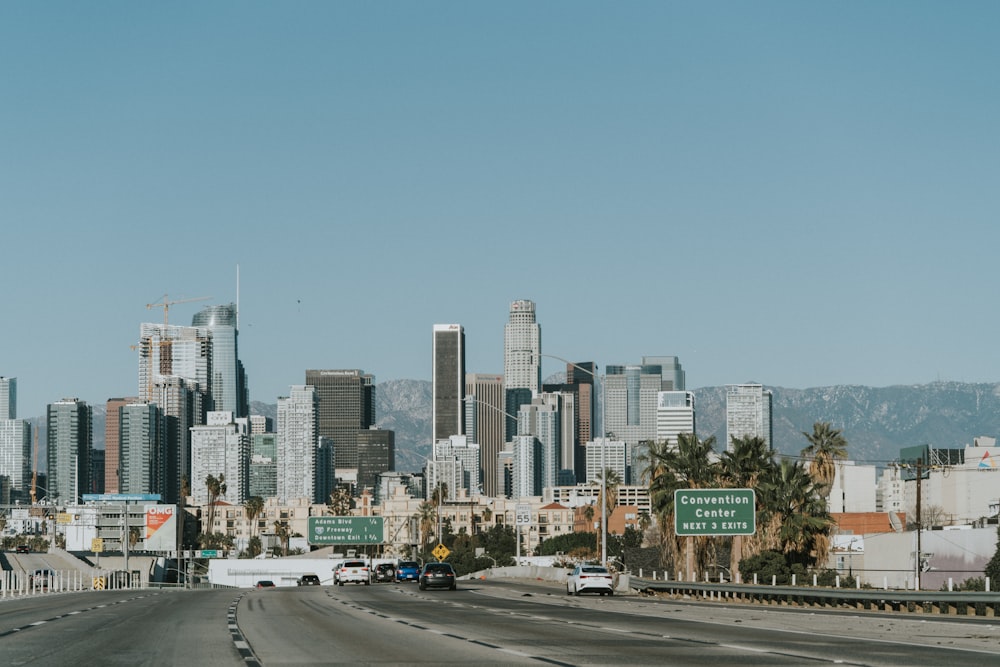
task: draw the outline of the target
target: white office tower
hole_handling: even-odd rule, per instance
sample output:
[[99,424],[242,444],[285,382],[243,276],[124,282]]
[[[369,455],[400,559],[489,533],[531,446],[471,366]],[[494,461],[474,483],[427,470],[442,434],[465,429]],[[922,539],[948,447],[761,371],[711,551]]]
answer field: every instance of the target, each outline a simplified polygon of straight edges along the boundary
[[586,467],[587,471],[586,478],[588,484],[598,484],[602,476],[602,470],[610,470],[618,474],[621,483],[625,484],[628,478],[629,456],[629,446],[625,441],[606,438],[598,438],[586,444]]
[[464,472],[461,462],[454,458],[444,458],[428,460],[426,466],[426,477],[427,481],[426,496],[428,500],[432,500],[437,489],[443,485],[445,491],[443,501],[448,502],[455,501],[458,497],[457,489],[462,487]]
[[[629,462],[629,467],[638,467],[640,459],[648,449],[647,443],[656,439],[658,394],[662,391],[661,366],[625,365],[607,365],[604,380],[604,436],[627,442],[633,460]],[[633,483],[631,479],[623,478],[624,483]]]
[[[458,474],[448,484],[447,498],[452,501],[458,497],[458,489],[463,488],[469,497],[481,495],[482,484],[481,479],[481,450],[478,444],[470,441],[467,436],[450,436],[448,440],[439,441],[433,445],[432,459],[431,463],[435,464],[445,461],[457,461],[459,465],[456,473],[449,472],[444,475]],[[428,494],[437,487],[437,482],[429,479],[431,474],[429,465],[429,477]],[[449,481],[443,477],[440,481]]]
[[528,300],[516,300],[510,304],[509,320],[504,329],[504,379],[506,389],[529,389],[534,394],[541,389],[541,327],[536,321],[535,302]]
[[249,475],[250,445],[249,426],[246,419],[234,419],[230,411],[213,411],[208,413],[206,425],[191,427],[192,453],[192,466],[191,493],[195,505],[209,503],[209,497],[206,482],[209,475],[218,478],[224,474],[226,490],[217,500],[233,504],[242,504],[249,496]]
[[513,438],[512,445],[513,451],[511,481],[511,497],[516,499],[531,496],[538,496],[542,495],[541,474],[541,444],[534,435],[518,435]]
[[16,418],[16,378],[0,378],[0,504],[30,503],[31,459],[32,434],[29,421]]
[[695,400],[693,392],[683,391],[664,391],[658,393],[657,404],[657,419],[656,442],[667,442],[672,449],[676,450],[678,443],[678,436],[682,433],[696,434],[695,409]]
[[753,383],[727,386],[726,421],[726,451],[732,451],[732,438],[761,437],[769,446],[773,448],[772,413],[772,392],[764,389],[761,384]]
[[141,323],[140,328],[138,377],[139,381],[138,393],[141,400],[152,402],[156,400],[154,386],[166,376],[178,376],[208,395],[211,382],[211,334],[207,329],[154,323]]
[[0,377],[0,420],[16,419],[16,394],[17,378]]
[[290,396],[278,398],[277,425],[277,495],[279,502],[284,503],[303,498],[312,500],[315,496],[316,461],[318,442],[318,396],[311,385],[295,385],[290,387]]
[[119,415],[119,492],[134,494],[164,494],[165,462],[162,412],[156,404],[138,402],[127,404],[121,407]]
[[[522,406],[518,413],[518,435],[533,435],[538,442],[540,484],[541,489],[550,488],[560,483],[560,470],[573,469],[572,455],[573,441],[573,395],[556,392],[538,394],[530,404]],[[568,465],[565,459],[568,454]]]

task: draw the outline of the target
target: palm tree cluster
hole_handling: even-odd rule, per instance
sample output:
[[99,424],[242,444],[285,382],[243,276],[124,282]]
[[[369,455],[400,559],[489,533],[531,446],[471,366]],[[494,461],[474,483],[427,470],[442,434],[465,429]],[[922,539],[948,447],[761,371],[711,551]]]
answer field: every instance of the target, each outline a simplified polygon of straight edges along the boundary
[[756,491],[756,532],[752,536],[731,538],[730,570],[735,573],[741,561],[766,551],[782,553],[788,562],[811,568],[825,560],[834,523],[827,510],[827,499],[832,487],[837,460],[846,458],[847,443],[840,432],[825,422],[816,422],[812,434],[803,432],[808,444],[802,451],[802,459],[777,458],[764,439],[757,437],[733,438],[730,449],[718,456],[714,451],[715,437],[701,440],[693,434],[680,434],[675,446],[665,442],[650,443],[644,473],[649,480],[651,505],[663,543],[664,559],[674,566],[682,562],[686,546],[693,559],[694,574],[700,576],[710,564],[714,565],[726,538],[705,536],[677,537],[674,530],[674,492],[679,489],[750,488]]

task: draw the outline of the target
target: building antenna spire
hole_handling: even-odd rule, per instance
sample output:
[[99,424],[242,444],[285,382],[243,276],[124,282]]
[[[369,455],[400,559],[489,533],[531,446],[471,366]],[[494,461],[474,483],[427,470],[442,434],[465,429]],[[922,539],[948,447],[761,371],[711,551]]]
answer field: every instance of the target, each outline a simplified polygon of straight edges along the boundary
[[237,263],[236,270],[236,327],[237,333],[239,330],[239,296],[240,278],[239,263]]

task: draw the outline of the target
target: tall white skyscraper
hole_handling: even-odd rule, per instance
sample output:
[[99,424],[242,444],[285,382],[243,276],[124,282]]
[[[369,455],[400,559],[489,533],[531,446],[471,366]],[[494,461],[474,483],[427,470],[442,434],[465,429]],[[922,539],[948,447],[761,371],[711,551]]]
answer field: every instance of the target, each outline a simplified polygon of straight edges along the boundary
[[513,448],[511,482],[511,497],[516,499],[521,497],[538,496],[542,495],[541,476],[541,446],[537,438],[532,435],[518,435],[513,438],[512,443]]
[[696,433],[695,410],[695,400],[693,392],[683,391],[664,391],[658,393],[656,435],[656,441],[661,442],[667,441],[671,448],[677,449],[678,435],[682,433]]
[[211,337],[211,377],[210,390],[214,411],[231,411],[235,418],[247,417],[249,413],[248,404],[248,393],[245,373],[238,354],[238,316],[236,303],[226,305],[208,306],[196,313],[192,320],[192,327],[208,329]]
[[28,420],[16,419],[16,378],[8,378],[0,377],[0,504],[11,504],[18,501],[26,503],[30,501],[31,459],[32,433]]
[[624,484],[628,478],[629,456],[629,447],[625,441],[608,438],[598,438],[586,444],[586,467],[587,471],[586,478],[588,483],[595,484],[600,480],[602,469],[611,470],[618,474]]
[[239,505],[249,498],[249,475],[250,445],[249,424],[246,418],[234,419],[230,411],[213,411],[208,413],[205,425],[191,427],[192,467],[191,492],[195,505],[210,502],[205,482],[209,474],[217,478],[221,475],[225,476],[226,491],[218,500]]
[[541,327],[536,321],[535,303],[530,300],[515,300],[510,305],[509,320],[504,329],[504,381],[507,389],[530,389],[533,395],[541,389]]
[[764,389],[761,384],[753,383],[727,386],[726,424],[727,428],[726,443],[727,451],[732,451],[732,439],[750,436],[762,437],[769,447],[773,447],[772,412],[772,391]]
[[316,499],[316,464],[318,441],[318,397],[314,387],[307,385],[292,385],[288,397],[279,397],[277,409],[277,477],[276,484],[277,496],[280,502],[288,502],[299,498]]

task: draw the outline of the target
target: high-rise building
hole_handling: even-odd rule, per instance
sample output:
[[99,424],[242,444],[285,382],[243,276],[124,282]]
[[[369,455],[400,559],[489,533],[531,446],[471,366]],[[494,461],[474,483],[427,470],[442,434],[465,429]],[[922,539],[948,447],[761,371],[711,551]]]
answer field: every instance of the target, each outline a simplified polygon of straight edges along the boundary
[[662,388],[663,391],[681,391],[686,389],[686,375],[680,364],[678,357],[674,356],[642,356],[642,366],[660,366],[661,370]]
[[515,300],[510,304],[509,319],[504,328],[504,372],[505,384],[508,389],[521,388],[529,389],[534,393],[541,390],[541,327],[536,321],[535,303],[530,300]]
[[314,387],[307,385],[292,385],[288,397],[279,397],[277,409],[277,475],[276,486],[278,501],[283,503],[298,499],[314,499],[316,495],[316,459],[319,442],[318,425],[318,397]]
[[466,434],[472,442],[479,444],[481,453],[483,492],[485,496],[494,497],[498,495],[497,480],[497,456],[504,446],[505,440],[504,382],[502,375],[492,375],[471,373],[466,375],[467,416],[466,421]]
[[530,404],[522,406],[519,412],[519,435],[533,435],[538,442],[540,484],[542,489],[556,486],[564,470],[573,475],[573,453],[572,436],[574,404],[574,396],[569,393],[539,393]]
[[30,502],[32,432],[28,420],[16,419],[16,378],[0,378],[0,504],[11,504],[17,502]]
[[212,411],[207,414],[206,425],[192,426],[192,463],[191,495],[195,504],[205,504],[210,501],[206,481],[209,475],[218,478],[224,476],[226,491],[216,500],[234,504],[243,504],[249,496],[249,472],[250,450],[249,424],[247,418],[234,418],[230,411]]
[[586,474],[587,482],[591,484],[599,483],[602,475],[602,470],[610,470],[617,474],[623,484],[628,479],[629,459],[629,446],[625,441],[611,438],[598,438],[591,442],[586,444]]
[[249,497],[257,496],[265,499],[275,497],[277,493],[276,483],[277,477],[277,433],[251,433],[251,454],[249,470]]
[[340,471],[355,470],[359,467],[358,446],[358,434],[375,425],[376,415],[375,401],[376,389],[374,376],[359,370],[318,370],[305,370],[305,385],[314,387],[318,401],[318,436],[329,438],[333,442],[336,469]]
[[120,474],[117,492],[133,494],[162,494],[165,480],[162,423],[162,413],[156,404],[135,401],[124,405],[118,409],[119,421],[119,466]]
[[448,475],[456,475],[449,483],[447,494],[448,500],[455,500],[458,496],[458,489],[464,489],[469,496],[477,496],[481,494],[481,450],[478,444],[470,441],[467,436],[454,435],[445,440],[441,440],[433,444],[432,453],[432,462],[438,464],[438,468],[428,467],[428,479],[432,481],[428,488],[432,491],[437,485],[436,481],[449,481],[447,480],[431,480],[432,474],[431,470],[441,470],[442,461],[457,461],[459,465],[453,468],[448,468]]
[[82,494],[91,492],[91,468],[90,459],[93,441],[92,426],[92,409],[88,404],[73,397],[47,405],[47,476],[46,495],[52,501],[60,504],[79,503]]
[[104,483],[105,493],[120,493],[119,479],[120,471],[119,465],[120,437],[120,412],[122,407],[130,403],[139,402],[138,396],[128,398],[109,398],[106,403],[105,424],[105,451]]
[[254,435],[274,432],[273,420],[269,417],[262,415],[250,415],[251,435]]
[[676,449],[678,445],[678,436],[683,433],[696,434],[695,409],[695,398],[693,392],[683,391],[663,391],[658,393],[656,438],[656,442],[667,442],[671,448]]
[[16,395],[17,379],[0,376],[0,420],[16,419]]
[[380,475],[395,470],[395,432],[390,430],[372,428],[358,433],[358,461],[357,490],[371,489],[377,491]]
[[465,433],[464,417],[465,413],[465,336],[463,327],[458,324],[434,324],[433,329],[432,366],[432,442],[437,442],[453,435],[461,435]]
[[732,442],[734,438],[759,437],[765,440],[769,447],[773,447],[772,410],[772,391],[764,389],[761,384],[753,383],[727,386],[726,421],[726,443],[727,451],[732,451]]
[[657,418],[657,397],[662,388],[662,380],[659,366],[625,365],[627,366],[608,365],[604,379],[604,410],[605,436],[628,443],[630,453],[637,456],[641,455],[646,442],[654,440],[656,436]]
[[[535,394],[541,390],[541,327],[536,321],[535,303],[530,300],[515,300],[510,304],[509,317],[504,329],[504,361],[505,411],[511,415],[517,415],[521,406],[530,403]],[[515,421],[508,418],[506,427],[505,438],[509,440],[518,432]]]
[[249,416],[249,398],[246,375],[238,354],[238,314],[236,304],[231,303],[226,305],[207,306],[193,316],[192,327],[208,329],[211,337],[211,376],[210,389],[213,411],[231,411],[236,419]]
[[32,429],[26,420],[16,419],[16,378],[0,377],[0,504],[11,504],[18,501],[27,503],[30,499]]
[[164,477],[162,494],[165,503],[176,503],[182,499],[182,489],[200,481],[192,476],[192,426],[205,424],[206,411],[204,401],[209,398],[200,390],[197,382],[174,375],[160,375],[153,387],[153,400],[160,409],[163,417],[163,461]]
[[516,499],[531,496],[541,496],[542,490],[541,476],[542,478],[541,443],[534,435],[516,435],[512,442],[511,497]]
[[556,392],[573,395],[573,402],[572,447],[562,453],[565,462],[572,456],[572,466],[563,466],[575,471],[576,483],[584,483],[585,459],[585,444],[593,438],[593,430],[596,425],[595,414],[595,383],[596,367],[593,362],[577,362],[566,364],[566,383],[543,384],[543,392]]
[[[154,323],[142,323],[140,327],[138,381],[138,399],[152,402],[156,400],[155,385],[165,376],[177,376],[193,384],[206,396],[203,402],[207,409],[211,409],[212,353],[211,332],[206,328],[189,327]],[[200,414],[198,424],[203,423],[204,416]]]

